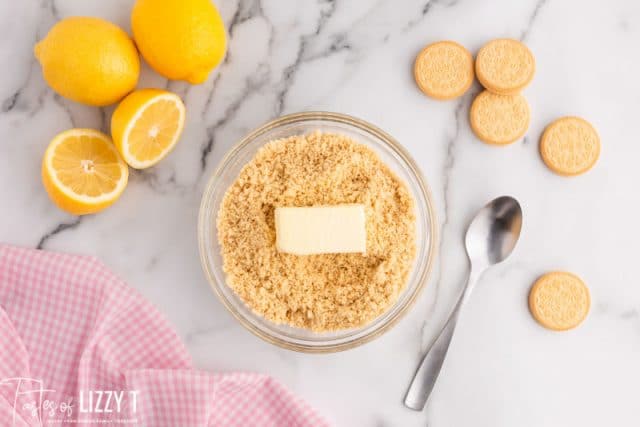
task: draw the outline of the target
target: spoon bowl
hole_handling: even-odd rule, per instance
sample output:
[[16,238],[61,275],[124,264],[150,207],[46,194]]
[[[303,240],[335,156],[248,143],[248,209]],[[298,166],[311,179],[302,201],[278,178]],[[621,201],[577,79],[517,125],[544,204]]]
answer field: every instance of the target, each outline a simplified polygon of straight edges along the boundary
[[466,233],[465,244],[468,256],[472,265],[483,270],[506,259],[514,249],[519,237],[522,226],[522,210],[518,201],[511,196],[502,196],[493,200],[482,208],[475,216]]

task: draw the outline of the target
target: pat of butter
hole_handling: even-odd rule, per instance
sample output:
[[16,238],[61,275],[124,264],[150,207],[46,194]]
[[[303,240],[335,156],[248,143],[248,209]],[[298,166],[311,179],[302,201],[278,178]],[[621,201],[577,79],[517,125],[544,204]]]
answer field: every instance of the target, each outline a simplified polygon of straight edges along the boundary
[[275,207],[276,249],[281,252],[299,255],[324,254],[331,253],[364,253],[366,249],[366,233],[364,204],[346,204],[342,205],[306,207]]

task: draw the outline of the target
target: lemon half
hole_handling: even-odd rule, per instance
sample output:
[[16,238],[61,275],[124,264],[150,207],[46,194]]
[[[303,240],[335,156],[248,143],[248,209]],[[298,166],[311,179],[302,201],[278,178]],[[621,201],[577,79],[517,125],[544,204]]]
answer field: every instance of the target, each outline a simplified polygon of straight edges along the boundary
[[132,168],[143,169],[155,165],[171,151],[177,142],[183,130],[185,118],[185,107],[180,97],[173,93],[158,89],[141,89],[130,94],[120,103],[112,115],[111,126],[111,133],[116,147],[123,158]]
[[49,145],[45,153],[42,164],[42,178],[44,186],[52,201],[60,208],[74,215],[82,215],[98,212],[113,204],[120,196],[126,187],[128,179],[128,167],[116,150],[110,138],[106,135],[98,131],[90,129],[70,129],[55,136]]

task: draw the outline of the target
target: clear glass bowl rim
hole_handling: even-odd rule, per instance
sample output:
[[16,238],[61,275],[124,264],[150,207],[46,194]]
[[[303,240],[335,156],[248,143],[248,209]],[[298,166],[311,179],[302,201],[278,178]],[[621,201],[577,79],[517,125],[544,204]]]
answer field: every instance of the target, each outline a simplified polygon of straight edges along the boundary
[[[250,133],[229,149],[221,160],[206,184],[199,208],[197,233],[201,265],[211,287],[227,310],[249,331],[269,343],[291,350],[310,353],[330,353],[350,349],[366,343],[380,336],[393,327],[411,308],[422,291],[431,273],[437,252],[439,238],[436,215],[430,190],[419,168],[408,152],[391,136],[374,125],[362,120],[346,114],[322,111],[307,111],[282,116],[266,123]],[[204,233],[209,232],[211,218],[209,208],[213,191],[226,167],[244,147],[261,135],[274,129],[282,126],[304,121],[326,121],[353,126],[376,137],[389,146],[402,160],[410,173],[415,179],[425,201],[425,207],[429,221],[429,243],[426,264],[421,275],[416,279],[418,283],[413,292],[404,304],[394,315],[376,329],[351,341],[334,344],[328,343],[322,346],[313,346],[290,342],[268,334],[251,323],[240,313],[234,307],[220,290],[219,286],[227,286],[226,283],[219,283],[207,262],[207,240]]]

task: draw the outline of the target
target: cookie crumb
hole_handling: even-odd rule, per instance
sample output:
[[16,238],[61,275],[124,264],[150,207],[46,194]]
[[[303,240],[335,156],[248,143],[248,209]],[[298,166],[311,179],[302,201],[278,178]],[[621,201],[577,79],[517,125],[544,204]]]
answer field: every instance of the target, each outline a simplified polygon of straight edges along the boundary
[[[253,311],[271,321],[320,332],[358,327],[370,322],[394,304],[406,285],[416,253],[414,200],[404,183],[385,165],[374,151],[344,135],[315,132],[271,141],[261,148],[226,192],[217,217],[218,236],[227,283]],[[301,256],[277,252],[275,244],[274,210],[276,206],[309,206],[344,204],[363,203],[366,211],[367,246],[365,254],[329,254]]]

